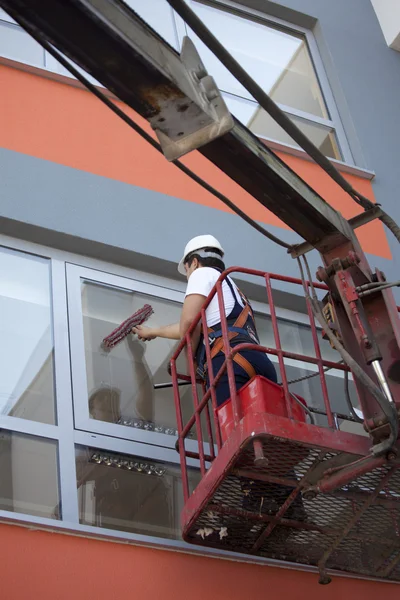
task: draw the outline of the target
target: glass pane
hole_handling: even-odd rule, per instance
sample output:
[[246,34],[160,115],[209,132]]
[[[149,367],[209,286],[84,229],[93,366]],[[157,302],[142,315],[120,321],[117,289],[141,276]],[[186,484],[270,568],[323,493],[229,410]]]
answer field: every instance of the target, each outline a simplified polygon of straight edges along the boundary
[[[176,465],[79,446],[76,450],[77,482],[80,522],[84,524],[140,534],[173,539],[181,539],[180,524],[180,514],[183,507],[183,499],[180,468]],[[193,489],[199,479],[198,471],[194,470],[190,474],[191,488]]]
[[6,23],[2,19],[10,19],[3,14],[0,14],[0,55],[7,58],[21,62],[26,63],[40,67],[44,67],[44,49],[17,25]]
[[126,0],[126,3],[147,23],[170,44],[178,50],[178,41],[174,19],[174,11],[165,0]]
[[[169,361],[177,342],[159,338],[150,342],[141,342],[135,336],[130,335],[110,350],[103,349],[102,340],[118,326],[146,303],[153,307],[154,313],[147,323],[151,326],[165,325],[179,321],[181,306],[173,302],[84,280],[82,284],[82,303],[89,413],[93,419],[175,435],[176,429],[176,420],[172,389],[154,389],[153,384],[171,382],[167,369]],[[187,415],[191,414],[192,401],[189,386],[181,387],[183,406],[187,407]]]
[[55,441],[7,431],[3,429],[0,433],[0,509],[20,513],[55,519],[61,519],[58,483],[58,468],[57,445]]
[[[227,94],[223,94],[226,103],[231,113],[239,120],[259,137],[275,141],[300,148],[297,143],[279,126],[269,114],[258,106],[255,102],[232,96]],[[331,128],[309,121],[304,120],[288,114],[289,117],[299,128],[326,156],[340,160],[343,158],[338,145],[335,134]]]
[[[127,4],[138,14],[156,31],[175,48],[178,49],[178,42],[173,15],[173,10],[170,8],[165,0],[133,0],[128,0]],[[48,55],[49,63],[56,65],[53,69],[62,75],[72,77],[67,69]],[[73,63],[71,64],[92,83],[99,86],[103,85],[100,83],[78,66]],[[70,59],[63,55],[66,60]]]
[[[311,329],[308,325],[280,319],[278,325],[281,345],[283,350],[288,351],[307,356],[316,357]],[[262,345],[276,348],[275,340],[273,335],[272,322],[269,316],[257,314],[256,317],[258,331]],[[323,358],[334,362],[338,362],[340,357],[336,350],[331,347],[327,341],[322,339],[322,334],[318,329],[318,336],[321,353]]]
[[54,352],[51,309],[50,274],[50,262],[46,259],[6,249],[0,247],[0,331],[2,342],[0,349],[0,414],[51,424],[55,424]]
[[15,23],[15,21],[10,17],[6,11],[0,8],[0,20],[9,21],[7,22]]
[[[303,37],[294,33],[279,29],[269,24],[238,16],[230,12],[195,2],[190,2],[191,6],[211,31],[247,72],[271,97],[274,101],[320,117],[329,118],[328,113],[306,43]],[[249,99],[250,95],[244,88],[215,57],[213,53],[190,31],[190,36],[198,49],[209,74],[213,76],[221,90]]]
[[[285,369],[291,392],[298,394],[304,398],[309,406],[325,412],[325,408],[320,380],[316,367],[303,362],[299,362],[289,359],[285,359]],[[312,334],[309,326],[284,320],[279,320],[279,330],[282,349],[307,356],[315,356]],[[328,389],[328,394],[332,411],[346,415],[350,415],[350,411],[346,401],[344,386],[344,376],[342,371],[336,370],[330,370],[325,376]],[[262,345],[276,348],[273,334],[271,318],[267,316],[258,314],[256,318],[258,331]],[[318,336],[322,357],[333,362],[340,362],[340,355],[322,338],[320,330]],[[365,434],[362,426],[339,419],[340,430],[356,432],[361,435]],[[349,383],[349,390],[352,404],[356,409],[360,407],[355,385],[350,374]],[[278,382],[282,381],[277,357],[271,355],[270,359],[274,362],[278,375]],[[315,415],[316,424],[323,426],[327,425],[326,417]]]

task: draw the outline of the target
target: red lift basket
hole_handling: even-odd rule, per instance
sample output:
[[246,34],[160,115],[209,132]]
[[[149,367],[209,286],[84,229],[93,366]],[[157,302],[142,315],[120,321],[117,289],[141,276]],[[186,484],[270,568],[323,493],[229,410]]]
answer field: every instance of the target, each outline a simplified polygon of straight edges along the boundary
[[[243,417],[256,413],[266,413],[282,417],[288,417],[287,411],[284,399],[284,394],[282,386],[276,384],[265,378],[260,376],[256,376],[241,388],[238,394]],[[217,409],[218,421],[223,443],[225,443],[235,426],[232,406],[232,402],[229,398],[226,402]],[[292,394],[297,398],[298,402],[293,398],[291,398],[291,405],[293,418],[299,422],[306,422],[306,411],[302,409],[298,401],[306,406],[305,400],[299,396]]]
[[[341,431],[338,419],[332,408],[336,398],[329,398],[325,370],[329,367],[343,372],[349,370],[343,363],[324,360],[321,355],[317,330],[310,306],[307,310],[316,356],[306,356],[282,349],[272,290],[272,280],[278,280],[307,289],[308,284],[298,279],[235,267],[222,274],[199,315],[180,344],[171,361],[171,369],[177,418],[184,507],[181,517],[183,537],[189,543],[312,567],[320,571],[320,583],[329,583],[329,571],[344,571],[392,581],[400,581],[400,460],[373,457],[370,452],[370,441],[359,424],[360,434]],[[226,317],[221,322],[226,360],[217,374],[212,373],[209,341],[205,335],[207,365],[211,386],[199,393],[190,335],[198,323],[206,330],[206,309],[213,296],[217,294],[221,315],[225,314],[221,281],[234,271],[264,278],[276,346],[264,347],[253,344],[241,344],[232,349],[229,345]],[[246,349],[258,350],[277,357],[282,385],[277,385],[261,377],[255,377],[237,392],[235,386],[233,359],[235,354]],[[309,398],[305,400],[291,393],[284,361],[288,359],[317,366],[324,405],[316,410]],[[180,380],[191,381],[194,411],[187,422],[183,423],[179,384]],[[230,399],[217,408],[215,392],[220,376],[227,370],[230,387]],[[177,373],[176,361],[183,351],[188,352],[189,376]],[[199,466],[201,478],[194,490],[189,490],[188,467]],[[310,421],[309,414],[313,410],[322,415],[319,424]],[[194,427],[197,440],[186,439]],[[326,292],[326,285],[314,283],[315,287]]]

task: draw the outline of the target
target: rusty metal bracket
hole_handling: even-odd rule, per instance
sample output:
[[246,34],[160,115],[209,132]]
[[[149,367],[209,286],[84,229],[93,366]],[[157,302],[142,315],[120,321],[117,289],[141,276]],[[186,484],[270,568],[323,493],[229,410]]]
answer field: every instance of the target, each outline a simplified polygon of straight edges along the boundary
[[[188,77],[192,85],[192,93],[187,93],[194,98],[194,103],[184,102],[179,99],[177,108],[175,99],[163,106],[155,119],[149,120],[156,133],[166,159],[172,161],[208,143],[230,131],[234,126],[234,121],[213,78],[208,75],[204,65],[192,41],[186,36],[183,41],[180,58],[183,67],[178,80],[179,85],[181,77],[184,82]],[[189,119],[183,119],[183,114],[187,112]]]

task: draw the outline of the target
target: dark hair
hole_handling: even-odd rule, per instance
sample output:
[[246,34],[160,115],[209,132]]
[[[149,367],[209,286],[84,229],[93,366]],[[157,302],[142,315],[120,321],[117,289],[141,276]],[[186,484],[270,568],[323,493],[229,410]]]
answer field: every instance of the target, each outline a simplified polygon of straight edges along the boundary
[[226,267],[222,259],[223,255],[219,249],[210,247],[200,249],[206,252],[212,252],[221,256],[221,259],[210,257],[204,258],[198,255],[195,251],[189,254],[186,258],[184,262],[190,267],[192,263],[194,258],[198,258],[197,259],[199,263],[202,267],[209,267],[218,269],[224,271]]

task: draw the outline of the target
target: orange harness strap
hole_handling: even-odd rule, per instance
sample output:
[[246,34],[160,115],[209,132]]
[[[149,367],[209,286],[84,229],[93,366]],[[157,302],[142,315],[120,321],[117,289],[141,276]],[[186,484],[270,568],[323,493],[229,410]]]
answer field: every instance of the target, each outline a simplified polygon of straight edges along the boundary
[[[254,377],[256,375],[256,371],[247,359],[240,354],[236,354],[233,359],[241,368],[243,368],[250,378]],[[253,315],[250,306],[246,303],[243,309],[232,327],[242,328],[248,319],[249,314]],[[211,360],[221,351],[225,354],[223,338],[219,337],[214,343],[211,349]],[[228,337],[229,341],[240,335],[236,332],[228,332]],[[210,327],[207,332],[211,334],[214,330]]]

